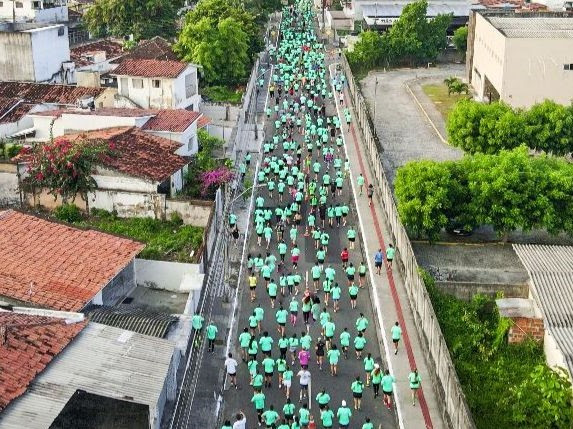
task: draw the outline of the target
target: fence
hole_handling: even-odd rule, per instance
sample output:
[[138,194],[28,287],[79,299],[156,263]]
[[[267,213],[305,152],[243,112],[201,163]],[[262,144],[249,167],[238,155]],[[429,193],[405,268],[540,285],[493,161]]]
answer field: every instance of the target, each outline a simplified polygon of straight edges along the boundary
[[383,170],[381,159],[382,149],[374,129],[364,97],[357,86],[345,56],[342,56],[342,67],[347,79],[352,100],[357,116],[356,121],[368,154],[367,158],[374,172],[375,180],[393,239],[398,252],[395,260],[403,276],[410,306],[413,312],[415,325],[419,336],[428,351],[426,355],[430,372],[429,376],[439,396],[442,415],[451,428],[474,429],[475,425],[456,372],[447,346],[436,317],[424,283],[418,271],[418,265],[407,233],[400,221],[391,188]]

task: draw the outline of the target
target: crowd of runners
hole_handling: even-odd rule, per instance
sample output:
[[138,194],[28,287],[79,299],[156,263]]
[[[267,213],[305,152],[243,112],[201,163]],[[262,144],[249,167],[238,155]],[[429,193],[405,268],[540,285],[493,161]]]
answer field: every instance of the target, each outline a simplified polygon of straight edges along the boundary
[[[349,427],[371,429],[379,426],[361,408],[363,395],[370,394],[392,410],[394,377],[373,358],[365,346],[372,341],[371,350],[378,350],[377,337],[367,318],[357,307],[357,297],[367,285],[367,265],[363,260],[352,261],[349,250],[353,250],[359,235],[349,220],[350,209],[340,197],[344,188],[351,185],[350,165],[343,148],[342,127],[352,123],[351,111],[344,104],[343,90],[346,83],[342,73],[331,76],[326,68],[324,47],[318,40],[314,32],[315,17],[310,0],[301,0],[283,9],[277,47],[271,47],[269,52],[274,65],[269,84],[269,102],[265,114],[274,127],[273,135],[264,142],[261,166],[256,177],[257,183],[266,185],[266,190],[259,193],[255,201],[253,227],[259,251],[247,256],[247,285],[254,308],[238,338],[239,357],[229,353],[225,362],[230,388],[238,388],[237,371],[248,371],[250,401],[257,414],[258,425],[278,429]],[[348,399],[334,405],[327,388],[323,388],[309,396],[314,371],[324,371],[337,378],[340,368],[348,358],[362,361],[363,375],[348,376]],[[326,263],[331,233],[335,227],[346,239],[338,263]],[[380,275],[383,268],[391,270],[395,251],[391,244],[386,250],[379,249],[373,257],[376,273]],[[300,244],[307,239],[306,249],[313,249],[314,264],[309,271],[299,270]],[[232,419],[225,421],[222,429],[246,428],[246,415],[242,410]],[[415,369],[409,376],[413,405],[422,380]],[[275,388],[283,391],[284,399],[280,404],[271,404],[264,392]],[[328,102],[340,103],[345,124],[336,115],[328,116],[325,109]],[[217,328],[210,322],[206,330],[209,351],[213,351]],[[391,331],[396,355],[401,337],[401,329],[397,321]],[[350,314],[354,323],[350,326],[341,326],[336,319],[339,312]],[[229,228],[234,234],[238,231],[236,214],[229,215]],[[197,313],[193,318],[194,329],[202,331],[204,320]],[[355,180],[357,192],[362,196],[365,180],[361,174]],[[243,176],[249,167],[250,155],[239,168]],[[320,325],[318,337],[312,339],[310,327]],[[269,300],[271,315],[260,306],[262,300]],[[365,189],[370,205],[373,195],[372,185]],[[319,413],[311,413],[311,400],[319,407]],[[344,281],[336,281],[338,274],[343,274]],[[295,379],[298,393],[293,395]]]

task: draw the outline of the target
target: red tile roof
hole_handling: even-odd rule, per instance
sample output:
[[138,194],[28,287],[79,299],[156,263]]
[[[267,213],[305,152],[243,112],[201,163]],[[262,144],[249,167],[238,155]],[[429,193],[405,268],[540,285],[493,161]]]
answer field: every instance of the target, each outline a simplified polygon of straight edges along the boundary
[[0,332],[6,332],[0,336],[0,412],[12,401],[24,393],[29,385],[34,379],[73,339],[86,326],[87,321],[68,324],[62,319],[57,318],[27,315],[8,312],[0,312]]
[[129,263],[145,247],[141,243],[93,230],[83,230],[15,211],[0,212],[0,289],[0,295],[56,310],[77,311],[81,309]]
[[106,60],[110,60],[119,57],[124,53],[120,42],[108,39],[105,39],[77,46],[70,49],[70,59],[75,62],[76,67],[80,67],[93,64],[93,61],[88,60],[87,56],[96,52],[104,51],[106,55]]
[[25,100],[30,103],[76,104],[78,100],[84,97],[89,96],[97,97],[105,91],[105,88],[100,88],[82,87],[67,85],[58,85],[24,82],[0,81],[0,96],[7,98],[20,98]]
[[172,45],[165,39],[159,36],[156,36],[152,38],[153,39],[140,41],[138,45],[132,50],[124,55],[120,58],[112,61],[112,63],[119,63],[128,59],[142,59],[165,60],[177,61],[178,59],[172,49]]
[[178,61],[168,60],[170,61],[146,59],[128,59],[121,62],[117,68],[109,73],[112,75],[121,75],[143,77],[154,78],[152,77],[175,78],[181,74],[185,70],[188,65],[185,63]]
[[211,119],[210,118],[205,116],[206,115],[202,115],[199,119],[197,127],[200,129],[206,127],[211,121]]
[[183,132],[197,120],[201,117],[201,113],[182,109],[164,109],[158,111],[156,115],[147,121],[142,128],[144,130],[178,132]]
[[10,123],[15,122],[19,120],[31,110],[34,106],[34,104],[26,102],[20,98],[10,98],[0,97],[0,123]]
[[104,116],[127,117],[138,117],[153,116],[157,114],[158,110],[126,108],[100,108],[95,110],[85,109],[75,109],[71,108],[69,109],[56,109],[44,111],[34,112],[33,115],[38,116],[45,116],[58,117],[63,114],[78,115]]
[[174,152],[182,146],[180,144],[171,140],[155,136],[140,130],[135,127],[117,127],[66,136],[71,139],[78,138],[98,140],[102,139],[114,144],[116,148],[116,155],[107,159],[103,162],[105,166],[116,170],[127,175],[151,180],[157,182],[162,182],[170,177],[190,161]]

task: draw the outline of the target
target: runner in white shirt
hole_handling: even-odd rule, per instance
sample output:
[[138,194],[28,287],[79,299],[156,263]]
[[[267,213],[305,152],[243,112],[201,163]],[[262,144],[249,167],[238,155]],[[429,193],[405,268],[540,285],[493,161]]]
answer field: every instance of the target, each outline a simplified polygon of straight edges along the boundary
[[300,380],[299,379],[300,385],[300,390],[299,401],[300,403],[303,399],[308,397],[308,386],[311,380],[311,374],[308,370],[304,369],[301,369],[297,374]]
[[233,429],[246,429],[246,419],[245,415],[243,411],[240,411],[236,416],[236,420],[233,425]]
[[238,387],[236,381],[236,371],[238,364],[236,360],[232,357],[232,353],[229,353],[227,358],[225,361],[224,365],[226,369],[232,385],[237,389],[238,389]]

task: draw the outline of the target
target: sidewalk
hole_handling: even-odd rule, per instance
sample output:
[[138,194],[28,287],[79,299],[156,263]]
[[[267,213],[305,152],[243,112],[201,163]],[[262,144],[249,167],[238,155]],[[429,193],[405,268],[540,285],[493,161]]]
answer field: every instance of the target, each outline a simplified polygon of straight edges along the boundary
[[[364,242],[363,246],[368,257],[369,271],[373,292],[374,303],[381,328],[389,369],[396,379],[396,398],[400,427],[408,429],[415,428],[445,428],[438,405],[438,398],[429,382],[428,371],[424,356],[424,350],[419,340],[404,285],[404,280],[396,268],[379,276],[375,274],[373,263],[373,255],[380,248],[384,250],[388,245],[390,235],[386,226],[380,201],[375,198],[371,207],[368,206],[366,191],[360,198],[354,189],[357,213]],[[350,161],[353,189],[356,185],[355,179],[361,172],[366,180],[365,189],[372,180],[373,175],[367,162],[360,132],[352,123],[350,131],[344,126],[344,137],[347,156]],[[408,375],[415,366],[418,370],[423,382],[416,405],[412,407]],[[390,328],[397,320],[400,324],[403,333],[398,356],[394,356]],[[344,92],[345,105],[351,98],[346,85]],[[356,115],[351,104],[346,106],[350,109],[353,119]],[[341,106],[337,104],[338,115],[342,114]],[[334,64],[329,69],[334,73]]]

